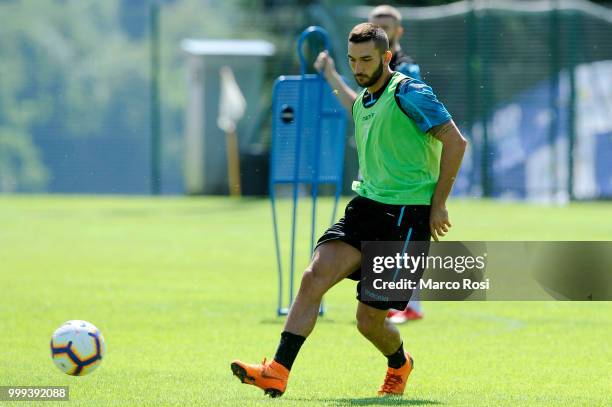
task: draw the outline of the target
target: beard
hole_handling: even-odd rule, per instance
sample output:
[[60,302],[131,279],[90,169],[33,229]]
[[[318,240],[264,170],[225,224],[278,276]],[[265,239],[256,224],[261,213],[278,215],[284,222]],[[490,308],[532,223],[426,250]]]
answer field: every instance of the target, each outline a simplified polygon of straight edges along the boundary
[[371,86],[377,82],[383,73],[383,65],[382,60],[374,73],[370,76],[364,75],[362,74],[358,75],[354,75],[356,82],[362,87],[367,87]]

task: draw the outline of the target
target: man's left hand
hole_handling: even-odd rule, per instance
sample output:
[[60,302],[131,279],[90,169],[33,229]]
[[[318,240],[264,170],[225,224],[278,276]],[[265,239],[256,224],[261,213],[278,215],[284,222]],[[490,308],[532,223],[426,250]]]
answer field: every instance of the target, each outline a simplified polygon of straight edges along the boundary
[[452,226],[449,220],[447,208],[443,206],[432,205],[430,213],[430,228],[432,237],[435,241],[439,241],[439,237],[445,236],[446,233],[448,233],[448,229]]

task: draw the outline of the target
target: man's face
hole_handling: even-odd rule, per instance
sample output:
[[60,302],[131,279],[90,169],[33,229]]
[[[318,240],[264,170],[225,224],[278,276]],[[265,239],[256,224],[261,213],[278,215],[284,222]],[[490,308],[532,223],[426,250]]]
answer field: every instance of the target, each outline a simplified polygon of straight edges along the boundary
[[349,64],[357,82],[362,87],[368,87],[374,84],[379,79],[383,72],[384,66],[383,62],[385,54],[380,52],[375,46],[374,40],[369,42],[357,43],[349,42],[348,49],[348,54]]
[[403,32],[403,29],[399,23],[391,17],[382,16],[384,17],[373,17],[368,21],[381,27],[386,33],[389,40],[389,44],[392,50],[399,40]]

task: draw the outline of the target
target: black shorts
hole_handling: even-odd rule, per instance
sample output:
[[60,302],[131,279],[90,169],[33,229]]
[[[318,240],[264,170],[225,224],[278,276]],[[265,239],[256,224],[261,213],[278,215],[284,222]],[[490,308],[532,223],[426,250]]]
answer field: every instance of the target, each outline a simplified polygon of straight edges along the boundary
[[[431,236],[429,224],[430,210],[430,205],[396,205],[384,204],[358,195],[347,204],[344,216],[336,223],[326,230],[318,240],[317,247],[323,243],[335,240],[340,240],[354,247],[361,252],[361,241],[405,241],[410,230],[410,241],[429,241]],[[360,299],[360,284],[357,284],[357,300],[380,310],[392,308],[397,309],[404,309],[409,301],[373,302]],[[361,269],[359,268],[346,278],[357,281],[361,281]]]

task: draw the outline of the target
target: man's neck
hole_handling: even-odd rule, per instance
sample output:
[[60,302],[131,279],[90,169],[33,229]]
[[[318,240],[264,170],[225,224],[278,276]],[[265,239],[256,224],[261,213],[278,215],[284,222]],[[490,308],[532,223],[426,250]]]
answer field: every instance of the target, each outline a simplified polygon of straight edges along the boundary
[[387,66],[387,69],[383,70],[383,73],[377,81],[371,86],[367,87],[369,94],[373,94],[380,90],[381,87],[385,85],[390,77],[393,73]]

